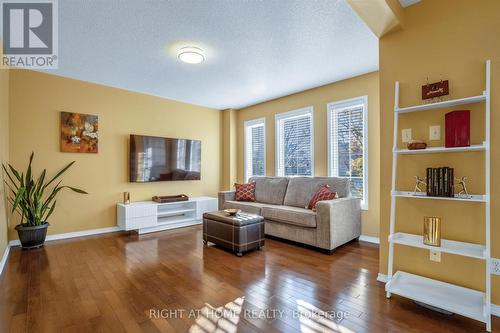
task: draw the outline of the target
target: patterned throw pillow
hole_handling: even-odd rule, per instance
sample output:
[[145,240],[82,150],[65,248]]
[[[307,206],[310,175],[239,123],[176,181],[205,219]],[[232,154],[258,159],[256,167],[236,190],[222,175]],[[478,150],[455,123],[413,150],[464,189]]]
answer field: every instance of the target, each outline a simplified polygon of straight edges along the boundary
[[305,208],[309,209],[316,210],[316,206],[317,202],[327,200],[331,200],[337,198],[337,193],[330,190],[330,187],[326,184],[322,186],[321,186],[313,196],[310,201],[307,207]]
[[235,195],[235,200],[238,201],[245,201],[254,202],[255,200],[255,190],[256,182],[251,182],[249,183],[240,184],[236,183],[234,184],[236,192]]

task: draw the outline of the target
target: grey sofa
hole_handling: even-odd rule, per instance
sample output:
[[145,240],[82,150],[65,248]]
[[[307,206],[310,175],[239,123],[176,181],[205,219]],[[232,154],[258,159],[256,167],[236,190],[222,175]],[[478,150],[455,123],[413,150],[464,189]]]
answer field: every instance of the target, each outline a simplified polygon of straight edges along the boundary
[[[247,202],[235,201],[235,191],[225,191],[219,192],[219,209],[237,208],[245,212],[263,215],[265,224],[265,234],[276,237],[312,246],[331,253],[337,247],[359,237],[361,233],[361,222],[360,199],[349,197],[349,183],[347,179],[331,177],[253,177],[249,181],[256,181],[256,202]],[[328,184],[332,190],[338,193],[338,199],[317,202],[316,212],[305,208],[316,191],[324,184]]]

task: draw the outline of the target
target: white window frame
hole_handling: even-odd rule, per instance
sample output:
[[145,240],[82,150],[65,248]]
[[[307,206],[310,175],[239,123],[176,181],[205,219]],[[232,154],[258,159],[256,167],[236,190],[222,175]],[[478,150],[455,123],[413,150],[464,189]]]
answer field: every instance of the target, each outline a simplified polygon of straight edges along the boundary
[[[368,137],[368,95],[332,102],[327,104],[327,133],[328,143],[327,147],[328,157],[328,173],[330,177],[340,177],[334,174],[334,167],[335,169],[332,153],[332,145],[336,147],[336,137],[332,137],[331,133],[333,124],[331,120],[332,118],[332,112],[337,109],[363,104],[364,105],[363,116],[363,196],[361,204],[361,208],[364,210],[368,210],[369,190],[369,183],[368,178],[369,174],[368,165],[369,152]],[[347,178],[346,176],[341,178]]]
[[[314,110],[313,106],[306,107],[290,111],[276,114],[275,117],[275,176],[284,176],[284,167],[280,167],[282,162],[279,155],[281,140],[279,121],[291,118],[300,117],[306,115],[310,115],[311,119],[311,136],[310,140],[311,148],[311,176],[314,176],[314,117]],[[282,170],[283,172],[279,171]]]
[[266,150],[267,152],[266,145],[266,122],[264,117],[250,120],[244,122],[244,172],[245,182],[247,182],[249,178],[254,175],[249,175],[248,164],[248,151],[247,147],[248,141],[247,142],[249,132],[248,132],[251,128],[262,125],[264,128],[264,166],[264,177],[266,174]]

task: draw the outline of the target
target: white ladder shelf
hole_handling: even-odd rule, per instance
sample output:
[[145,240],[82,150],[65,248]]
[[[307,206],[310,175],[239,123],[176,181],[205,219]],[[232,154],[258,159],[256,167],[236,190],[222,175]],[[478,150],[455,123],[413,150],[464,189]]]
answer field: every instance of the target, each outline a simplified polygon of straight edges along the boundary
[[[490,73],[491,61],[486,60],[486,82],[485,91],[481,95],[428,104],[399,108],[399,82],[395,82],[394,121],[391,200],[390,221],[388,271],[388,281],[385,288],[388,299],[395,294],[474,319],[485,323],[487,331],[491,332],[491,286],[490,263],[491,254],[490,243]],[[485,292],[479,291],[401,271],[394,272],[394,245],[396,244],[426,249],[432,248],[422,243],[422,236],[395,231],[397,198],[427,199],[444,200],[450,200],[462,203],[467,201],[484,203],[485,215],[485,245],[443,239],[441,247],[431,247],[435,250],[442,252],[469,257],[484,261],[486,267]],[[484,152],[485,158],[485,194],[463,197],[457,196],[449,198],[437,197],[428,197],[424,194],[418,196],[412,192],[397,191],[396,182],[398,155],[405,154],[419,154],[465,152]],[[398,119],[400,114],[430,110],[453,106],[485,102],[485,141],[481,144],[468,147],[454,148],[437,147],[414,151],[398,148]]]

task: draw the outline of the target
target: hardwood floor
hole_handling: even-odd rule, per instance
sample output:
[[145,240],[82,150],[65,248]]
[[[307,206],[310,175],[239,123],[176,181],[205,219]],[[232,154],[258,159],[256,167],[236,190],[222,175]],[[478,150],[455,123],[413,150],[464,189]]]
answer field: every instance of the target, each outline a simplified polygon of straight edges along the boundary
[[[13,248],[0,281],[0,332],[189,332],[214,332],[217,326],[221,332],[484,332],[484,325],[457,315],[447,316],[419,307],[409,300],[396,296],[386,300],[383,284],[376,281],[378,266],[378,247],[368,243],[352,242],[338,249],[330,256],[307,249],[269,239],[263,250],[249,253],[240,258],[217,247],[203,247],[200,226],[181,229],[140,236],[134,234],[118,233],[46,243],[45,248],[29,251]],[[224,305],[234,311],[221,314],[213,310]],[[494,316],[494,328],[500,327],[500,321]],[[205,312],[197,318],[200,308]]]

